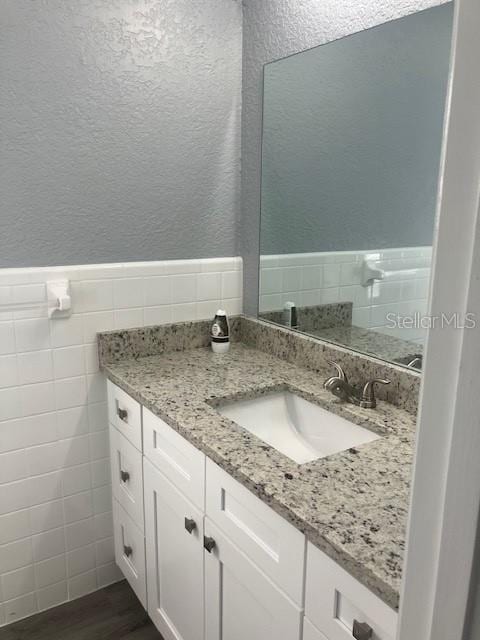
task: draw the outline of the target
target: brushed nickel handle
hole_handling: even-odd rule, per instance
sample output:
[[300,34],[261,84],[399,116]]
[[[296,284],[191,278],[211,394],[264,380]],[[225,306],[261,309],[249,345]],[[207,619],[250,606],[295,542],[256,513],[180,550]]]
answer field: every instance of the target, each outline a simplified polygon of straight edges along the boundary
[[197,527],[196,522],[191,518],[185,517],[184,522],[185,529],[191,534]]
[[120,406],[117,406],[117,415],[120,419],[121,420],[127,423],[128,421],[128,411],[125,409],[120,408]]
[[124,555],[128,558],[133,555],[133,550],[131,546],[127,545],[124,545],[123,549],[124,553]]
[[357,640],[370,640],[373,636],[373,630],[368,624],[364,622],[360,622],[354,619],[353,624],[353,629],[352,633],[353,637]]
[[130,478],[130,476],[129,472],[122,470],[120,470],[120,477],[122,482],[126,483]]
[[216,547],[216,543],[215,541],[212,537],[204,536],[204,547],[208,553],[211,553],[214,548]]

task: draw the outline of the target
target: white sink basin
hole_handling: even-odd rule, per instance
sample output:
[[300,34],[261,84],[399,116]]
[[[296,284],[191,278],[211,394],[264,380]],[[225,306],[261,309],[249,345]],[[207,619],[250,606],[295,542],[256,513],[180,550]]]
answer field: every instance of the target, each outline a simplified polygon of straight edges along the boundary
[[273,393],[250,400],[240,400],[217,408],[220,413],[256,436],[291,459],[300,464],[320,458],[378,439],[378,435],[292,393],[286,391]]

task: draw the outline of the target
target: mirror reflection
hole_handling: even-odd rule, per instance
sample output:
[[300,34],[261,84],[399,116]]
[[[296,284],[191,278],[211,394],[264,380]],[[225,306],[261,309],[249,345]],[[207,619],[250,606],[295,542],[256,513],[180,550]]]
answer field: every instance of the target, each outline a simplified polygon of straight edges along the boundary
[[353,349],[417,369],[421,369],[428,295],[444,111],[449,64],[453,3],[444,4],[265,65],[264,72],[264,116],[263,123],[259,317]]

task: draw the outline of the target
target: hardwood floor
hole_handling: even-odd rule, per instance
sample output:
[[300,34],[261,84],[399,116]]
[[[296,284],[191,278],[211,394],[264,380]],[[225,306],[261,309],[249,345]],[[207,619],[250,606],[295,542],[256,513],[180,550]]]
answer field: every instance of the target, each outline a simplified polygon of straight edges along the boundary
[[162,637],[156,629],[126,581],[122,581],[74,601],[59,606],[7,626],[0,629],[0,640],[143,640],[162,640]]

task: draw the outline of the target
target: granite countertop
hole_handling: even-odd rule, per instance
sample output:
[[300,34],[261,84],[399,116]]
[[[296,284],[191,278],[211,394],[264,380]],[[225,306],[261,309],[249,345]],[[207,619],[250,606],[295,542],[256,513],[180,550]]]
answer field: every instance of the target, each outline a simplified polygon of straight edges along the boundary
[[[367,410],[341,403],[323,389],[321,376],[237,342],[227,354],[219,356],[206,347],[120,361],[102,366],[108,378],[161,418],[226,471],[306,535],[311,542],[331,557],[390,606],[397,609],[405,542],[414,436],[415,417],[403,410],[381,401],[375,410]],[[218,413],[215,407],[227,400],[252,397],[280,389],[288,389],[356,423],[372,429],[383,436],[373,442],[311,462],[299,465]]]

